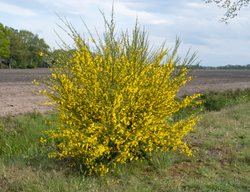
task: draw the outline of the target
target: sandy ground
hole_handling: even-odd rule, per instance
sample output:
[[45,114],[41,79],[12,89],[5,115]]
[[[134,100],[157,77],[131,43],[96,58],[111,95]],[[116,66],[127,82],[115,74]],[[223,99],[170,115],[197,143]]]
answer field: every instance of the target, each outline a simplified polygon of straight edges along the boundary
[[12,70],[6,69],[0,69],[0,116],[14,116],[18,114],[22,114],[30,112],[40,112],[42,113],[50,111],[50,108],[44,104],[46,97],[42,96],[38,93],[39,87],[33,84],[32,82],[34,79],[41,80],[48,76],[49,72],[48,69],[25,69],[27,70],[17,69]]
[[46,97],[42,96],[38,93],[38,88],[37,86],[32,84],[32,83],[19,82],[15,83],[11,82],[13,83],[0,83],[0,116],[7,116],[9,115],[14,116],[14,115],[26,113],[31,112],[39,112],[43,113],[49,111],[49,107],[43,103],[46,101]]
[[[41,80],[49,74],[47,69],[14,70],[4,70],[0,69],[0,116],[13,116],[30,112],[40,112],[42,113],[51,111],[50,107],[44,104],[46,97],[42,96],[38,93],[39,87],[31,83],[35,79]],[[188,85],[181,89],[181,94],[191,94],[197,92],[218,91],[222,91],[230,89],[239,89],[250,88],[250,71],[223,71],[194,71],[194,79]]]

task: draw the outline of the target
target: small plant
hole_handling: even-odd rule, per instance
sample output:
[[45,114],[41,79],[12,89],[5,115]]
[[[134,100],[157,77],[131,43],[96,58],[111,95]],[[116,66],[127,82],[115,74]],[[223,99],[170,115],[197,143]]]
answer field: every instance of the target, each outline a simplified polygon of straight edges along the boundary
[[184,108],[200,103],[195,99],[200,96],[197,94],[180,99],[176,95],[181,87],[191,78],[188,74],[188,65],[195,61],[195,56],[187,56],[183,61],[176,55],[180,42],[176,41],[175,48],[171,51],[163,46],[155,50],[150,49],[146,33],[136,24],[133,30],[132,36],[125,32],[118,36],[115,31],[114,15],[109,23],[104,16],[106,30],[103,38],[94,39],[90,32],[90,40],[82,38],[69,23],[65,22],[75,43],[75,48],[68,52],[67,59],[62,54],[56,62],[56,66],[51,69],[53,73],[47,84],[47,88],[44,92],[56,105],[59,112],[59,121],[58,128],[47,132],[48,140],[55,146],[54,151],[49,154],[49,158],[67,159],[75,165],[78,165],[89,174],[105,175],[115,165],[143,159],[151,160],[154,152],[166,152],[170,150],[176,150],[191,156],[191,151],[183,139],[197,123],[199,117],[191,115],[177,122],[173,121],[174,114]]
[[235,104],[243,103],[246,102],[250,101],[250,89],[241,90],[239,89],[237,90],[230,90],[222,92],[210,92],[202,95],[201,97],[203,101],[203,105],[206,110],[211,111],[219,111],[225,107],[234,105]]

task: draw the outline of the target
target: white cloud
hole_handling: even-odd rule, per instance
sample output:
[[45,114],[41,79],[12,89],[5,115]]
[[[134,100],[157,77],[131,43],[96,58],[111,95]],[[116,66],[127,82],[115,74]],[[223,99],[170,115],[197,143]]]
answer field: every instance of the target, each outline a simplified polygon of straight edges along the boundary
[[24,16],[35,16],[36,14],[35,12],[29,9],[24,8],[16,5],[8,4],[10,3],[0,2],[0,12],[2,12],[13,15]]
[[[122,14],[126,16],[128,16],[134,18],[137,16],[142,23],[147,24],[165,24],[170,25],[174,24],[174,21],[166,18],[167,17],[163,15],[158,13],[153,13],[145,11],[140,11],[128,8],[128,6],[126,6],[126,3],[118,2],[116,3],[115,4],[115,10],[116,14]],[[130,3],[130,8],[132,4],[133,3]]]
[[[99,8],[101,10],[105,12],[110,12],[110,11],[112,7],[113,0],[79,0],[56,0],[52,1],[48,0],[40,0],[40,2],[54,6],[55,9],[74,15],[79,15],[79,16],[88,14],[93,14],[93,10],[95,12],[97,12]],[[171,24],[175,23],[171,20],[166,18],[165,15],[158,13],[153,13],[145,11],[137,10],[136,9],[138,5],[137,3],[131,3],[124,2],[120,0],[121,1],[114,1],[115,14],[133,18],[133,22],[136,17],[138,17],[140,22],[144,24]],[[132,8],[134,7],[135,9]]]
[[193,8],[199,9],[203,8],[207,8],[207,6],[203,1],[203,3],[189,2],[187,4],[188,7]]
[[48,7],[54,11],[63,11],[64,13],[68,13],[76,15],[81,15],[85,12],[89,10],[87,9],[91,6],[95,6],[99,7],[104,3],[99,0],[61,0],[52,0],[54,1],[48,0],[40,0],[38,1],[44,4]]

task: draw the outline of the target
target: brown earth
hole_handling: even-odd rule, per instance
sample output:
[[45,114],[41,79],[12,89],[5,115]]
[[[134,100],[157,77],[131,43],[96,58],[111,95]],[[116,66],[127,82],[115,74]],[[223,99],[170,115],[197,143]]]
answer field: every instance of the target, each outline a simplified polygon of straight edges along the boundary
[[[26,113],[31,112],[47,112],[50,110],[48,106],[44,105],[45,97],[38,94],[39,87],[31,83],[34,79],[39,80],[46,78],[50,74],[48,69],[1,69],[0,72],[0,116],[14,115]],[[181,94],[191,94],[197,92],[222,91],[232,89],[239,89],[250,88],[250,70],[196,70],[192,72],[193,79],[188,85],[181,89]]]
[[33,79],[41,80],[50,74],[49,73],[48,69],[11,69],[13,70],[5,69],[1,69],[0,72],[0,116],[4,116],[21,114],[31,112],[41,112],[41,113],[49,111],[48,106],[44,105],[44,101],[46,101],[46,98],[38,93],[39,87],[32,83]]
[[195,70],[191,72],[191,74],[193,76],[193,80],[190,82],[184,87],[181,90],[182,93],[187,94],[197,93],[202,93],[212,91],[218,91],[233,90],[250,88],[250,70]]

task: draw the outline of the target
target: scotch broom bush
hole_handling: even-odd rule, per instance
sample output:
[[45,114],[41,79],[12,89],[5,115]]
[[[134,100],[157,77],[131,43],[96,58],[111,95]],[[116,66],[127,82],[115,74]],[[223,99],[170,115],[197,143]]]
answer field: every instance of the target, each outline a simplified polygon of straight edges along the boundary
[[47,84],[47,88],[44,92],[56,105],[59,112],[58,128],[47,132],[48,142],[55,146],[49,157],[53,158],[66,159],[75,165],[80,165],[89,174],[105,175],[115,165],[133,161],[145,159],[150,160],[155,152],[166,152],[170,150],[175,150],[191,156],[191,151],[183,139],[193,128],[198,120],[197,116],[192,115],[177,122],[173,121],[173,115],[182,109],[192,105],[196,105],[198,94],[181,99],[176,96],[180,88],[190,80],[188,73],[188,65],[195,61],[195,55],[189,56],[182,60],[176,55],[180,43],[177,39],[175,48],[171,51],[163,46],[157,49],[150,49],[147,34],[136,24],[131,35],[126,31],[117,36],[115,32],[115,24],[113,15],[110,23],[104,18],[106,30],[103,37],[94,39],[90,32],[90,40],[81,37],[67,21],[65,22],[75,43],[75,47],[66,58],[62,55],[55,66],[51,69],[53,73]]

